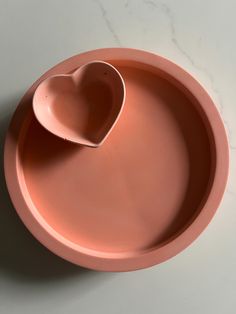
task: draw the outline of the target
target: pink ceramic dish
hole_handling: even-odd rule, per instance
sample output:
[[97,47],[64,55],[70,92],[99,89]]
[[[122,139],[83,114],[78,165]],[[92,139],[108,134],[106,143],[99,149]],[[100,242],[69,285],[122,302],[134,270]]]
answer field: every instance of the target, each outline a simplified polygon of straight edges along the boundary
[[[226,184],[228,172],[228,146],[225,130],[221,119],[210,97],[195,79],[175,64],[159,56],[143,51],[119,48],[90,51],[73,57],[64,61],[47,72],[26,92],[17,109],[10,125],[5,144],[5,175],[11,198],[21,219],[36,238],[53,252],[69,261],[92,269],[108,271],[125,271],[138,269],[154,265],[164,261],[175,255],[192,243],[208,224],[220,203]],[[64,141],[46,131],[37,121],[32,111],[32,98],[35,90],[41,81],[52,75],[72,73],[75,69],[88,62],[99,59],[112,64],[119,70],[126,84],[126,103],[119,121],[104,144],[96,150]]]
[[123,79],[118,71],[111,65],[102,61],[92,61],[82,66],[71,74],[56,75],[48,78],[41,83],[37,88],[33,97],[33,110],[38,120],[47,130],[64,139],[72,142],[92,147],[97,147],[101,145],[107,137],[116,123],[122,110],[125,99],[125,87]]

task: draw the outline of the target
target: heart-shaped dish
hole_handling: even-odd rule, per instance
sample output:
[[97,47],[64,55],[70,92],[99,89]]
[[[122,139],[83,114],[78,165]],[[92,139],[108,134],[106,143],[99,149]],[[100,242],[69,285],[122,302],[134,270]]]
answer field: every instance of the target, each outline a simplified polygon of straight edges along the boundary
[[101,145],[107,137],[116,123],[122,110],[125,99],[125,85],[123,79],[118,71],[111,64],[101,61],[92,61],[82,66],[71,74],[67,75],[60,75],[52,76],[43,81],[36,89],[33,99],[33,109],[36,117],[42,126],[55,135],[72,142],[92,147],[97,147]]

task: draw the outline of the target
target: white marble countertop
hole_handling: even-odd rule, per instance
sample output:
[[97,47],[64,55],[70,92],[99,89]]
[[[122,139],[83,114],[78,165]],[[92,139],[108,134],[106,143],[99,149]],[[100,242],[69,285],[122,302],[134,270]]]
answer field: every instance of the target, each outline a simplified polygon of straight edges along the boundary
[[156,313],[167,314],[234,314],[236,306],[236,174],[236,107],[235,103],[236,67],[236,1],[190,0],[116,0],[57,0],[46,1],[32,0],[0,0],[0,142],[2,150],[5,131],[11,115],[18,101],[28,86],[47,69],[65,58],[80,52],[101,47],[130,47],[148,50],[173,60],[191,73],[203,84],[215,101],[222,116],[228,133],[231,153],[230,176],[225,196],[213,220],[205,232],[185,251],[165,263],[149,269],[127,273],[102,273],[82,270],[54,256],[36,242],[19,220],[10,203],[7,195],[1,165],[0,246],[0,314],[25,313],[65,313],[152,314]]

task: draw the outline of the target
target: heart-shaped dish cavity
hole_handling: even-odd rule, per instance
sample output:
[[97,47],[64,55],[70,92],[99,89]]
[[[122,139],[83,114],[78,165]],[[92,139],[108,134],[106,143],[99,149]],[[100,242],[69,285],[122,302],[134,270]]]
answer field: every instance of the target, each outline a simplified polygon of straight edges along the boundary
[[33,99],[33,107],[35,115],[42,126],[52,133],[66,140],[88,146],[97,147],[101,145],[108,135],[117,121],[125,101],[125,87],[124,82],[119,72],[111,65],[102,61],[93,61],[82,66],[70,75],[59,75],[50,77],[42,82],[36,90]]

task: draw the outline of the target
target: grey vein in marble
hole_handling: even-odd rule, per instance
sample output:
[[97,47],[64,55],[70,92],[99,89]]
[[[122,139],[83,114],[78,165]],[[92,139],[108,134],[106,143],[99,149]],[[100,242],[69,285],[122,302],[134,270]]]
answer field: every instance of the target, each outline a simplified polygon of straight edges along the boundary
[[94,0],[95,4],[96,2],[101,12],[103,18],[107,27],[107,28],[113,37],[117,45],[120,47],[122,46],[121,42],[116,32],[115,31],[113,26],[108,16],[108,13],[106,9],[100,0]]
[[124,5],[126,9],[129,5],[129,0],[126,0]]

